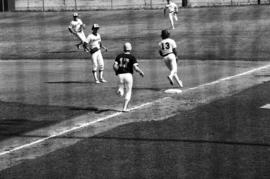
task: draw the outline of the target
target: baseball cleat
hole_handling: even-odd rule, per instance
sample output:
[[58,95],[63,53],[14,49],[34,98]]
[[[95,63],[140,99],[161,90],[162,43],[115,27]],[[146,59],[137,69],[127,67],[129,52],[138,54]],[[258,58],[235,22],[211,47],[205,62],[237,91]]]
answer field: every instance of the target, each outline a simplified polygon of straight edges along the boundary
[[131,110],[127,109],[123,109],[122,112],[129,112]]
[[179,82],[180,87],[183,88],[183,84],[181,80]]
[[173,86],[173,81],[172,77],[168,76],[167,77],[171,85]]
[[98,84],[101,82],[98,80],[96,80],[95,83]]
[[106,83],[108,81],[104,79],[99,80],[103,83]]

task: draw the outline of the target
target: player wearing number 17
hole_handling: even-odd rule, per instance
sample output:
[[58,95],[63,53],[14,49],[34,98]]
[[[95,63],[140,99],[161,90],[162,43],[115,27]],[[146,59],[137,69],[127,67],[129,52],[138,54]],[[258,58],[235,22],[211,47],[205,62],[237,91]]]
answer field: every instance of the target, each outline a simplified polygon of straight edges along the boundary
[[170,32],[169,34],[168,30],[162,30],[161,32],[161,36],[162,40],[159,44],[160,48],[159,53],[163,58],[165,64],[170,71],[170,73],[167,77],[171,85],[175,84],[174,83],[174,78],[177,82],[178,84],[182,89],[183,85],[182,82],[179,78],[177,74],[177,54],[176,47],[177,47],[176,43],[173,39],[169,38],[170,36]]
[[125,100],[122,112],[128,112],[127,108],[132,95],[133,79],[133,69],[137,72],[143,77],[144,75],[143,71],[139,68],[138,63],[136,59],[131,53],[132,48],[131,44],[128,42],[124,44],[124,53],[118,55],[115,60],[113,67],[114,70],[119,79],[117,94],[121,96],[124,96]]

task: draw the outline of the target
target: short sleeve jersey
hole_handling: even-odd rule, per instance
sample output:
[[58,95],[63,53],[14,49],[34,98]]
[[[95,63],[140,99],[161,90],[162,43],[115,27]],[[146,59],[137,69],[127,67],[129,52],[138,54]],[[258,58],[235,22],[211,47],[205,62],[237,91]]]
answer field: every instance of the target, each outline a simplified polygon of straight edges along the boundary
[[177,10],[178,9],[176,4],[172,2],[171,2],[165,6],[167,7],[165,8],[168,8],[170,13],[172,12],[176,12]]
[[81,25],[83,25],[82,21],[80,20],[82,19],[77,19],[77,21],[72,20],[70,23],[69,27],[75,31],[76,32],[81,32],[82,28],[81,30]]
[[169,38],[165,39],[163,39],[159,44],[159,46],[163,56],[165,56],[171,53],[173,53],[173,49],[177,47],[176,43],[173,39]]
[[99,33],[96,34],[98,35],[90,34],[89,34],[86,40],[87,44],[88,42],[90,46],[90,49],[96,48],[100,49],[100,47],[101,37]]
[[117,76],[119,74],[129,73],[133,74],[133,65],[137,63],[137,59],[131,54],[127,54],[123,53],[119,55],[118,55],[115,60],[116,63],[118,64],[119,68],[117,72]]

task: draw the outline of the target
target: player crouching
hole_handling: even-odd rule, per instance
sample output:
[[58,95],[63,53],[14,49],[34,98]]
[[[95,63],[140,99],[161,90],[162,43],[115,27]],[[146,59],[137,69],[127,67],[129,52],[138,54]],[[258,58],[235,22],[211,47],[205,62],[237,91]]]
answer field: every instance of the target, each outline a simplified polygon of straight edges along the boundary
[[131,99],[133,83],[133,69],[137,72],[143,77],[144,75],[143,71],[138,67],[138,63],[136,58],[131,54],[132,47],[130,43],[128,41],[126,44],[125,42],[123,49],[124,49],[124,53],[119,54],[116,58],[113,67],[114,70],[119,79],[117,94],[125,97],[125,99],[122,112],[126,112],[129,110],[127,109],[130,99]]
[[173,85],[174,83],[174,78],[177,82],[178,84],[182,89],[183,85],[182,82],[179,78],[177,74],[177,58],[176,43],[173,39],[169,38],[170,36],[170,32],[169,34],[168,30],[162,30],[161,32],[161,36],[162,40],[159,44],[160,48],[159,53],[163,58],[165,64],[170,71],[170,73],[168,77],[170,84]]

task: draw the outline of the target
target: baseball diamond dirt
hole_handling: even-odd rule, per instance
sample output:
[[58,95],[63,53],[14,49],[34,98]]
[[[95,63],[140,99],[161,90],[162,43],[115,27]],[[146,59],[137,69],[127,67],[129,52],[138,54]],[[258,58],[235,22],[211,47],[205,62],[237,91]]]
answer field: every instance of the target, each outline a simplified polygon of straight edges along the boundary
[[[245,6],[234,7],[179,9],[176,29],[170,31],[179,52],[178,74],[184,85],[181,94],[165,94],[164,90],[178,88],[170,86],[167,76],[169,72],[158,53],[158,45],[161,29],[169,28],[170,24],[161,10],[126,10],[104,11],[84,11],[78,12],[86,26],[85,33],[90,34],[92,24],[99,23],[103,44],[108,48],[108,52],[102,52],[105,60],[104,76],[108,83],[96,84],[92,76],[92,68],[89,54],[76,48],[76,39],[67,31],[73,12],[10,12],[1,14],[0,49],[0,178],[217,178],[269,178],[270,150],[269,129],[270,109],[266,109],[270,101],[269,85],[270,77],[270,41],[270,15],[269,6]],[[145,76],[142,80],[139,75],[134,74],[134,88],[130,106],[131,112],[121,113],[123,100],[116,95],[117,79],[112,68],[114,59],[122,50],[123,43],[128,41],[131,45]]]

